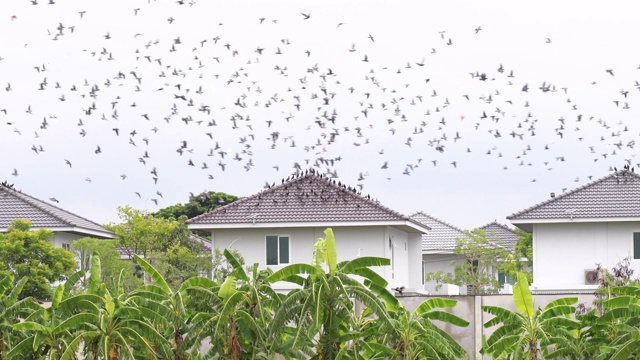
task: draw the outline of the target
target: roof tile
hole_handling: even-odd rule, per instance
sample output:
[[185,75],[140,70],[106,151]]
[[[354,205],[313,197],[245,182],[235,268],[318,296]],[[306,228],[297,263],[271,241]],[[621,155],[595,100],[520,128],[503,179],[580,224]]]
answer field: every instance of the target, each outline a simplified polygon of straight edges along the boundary
[[425,226],[406,216],[381,205],[369,197],[361,196],[355,189],[330,179],[311,170],[308,170],[254,195],[239,200],[188,220],[187,224],[212,224],[281,223],[316,222],[353,222],[406,221],[421,227]]
[[28,195],[12,188],[0,184],[0,228],[6,228],[10,226],[15,219],[25,219],[30,220],[32,228],[46,228],[54,230],[57,228],[75,227],[104,233],[105,237],[110,237],[111,233],[98,224],[89,220]]
[[632,171],[623,169],[558,196],[506,217],[511,220],[528,220],[557,219],[633,217],[640,217],[640,176]]
[[507,226],[494,221],[494,222],[488,224],[481,227],[486,233],[488,240],[498,243],[502,247],[512,252],[515,248],[519,236],[515,231]]
[[422,234],[422,251],[453,251],[456,245],[456,239],[465,237],[463,230],[456,227],[434,217],[421,212],[416,212],[410,217],[432,229],[426,234]]

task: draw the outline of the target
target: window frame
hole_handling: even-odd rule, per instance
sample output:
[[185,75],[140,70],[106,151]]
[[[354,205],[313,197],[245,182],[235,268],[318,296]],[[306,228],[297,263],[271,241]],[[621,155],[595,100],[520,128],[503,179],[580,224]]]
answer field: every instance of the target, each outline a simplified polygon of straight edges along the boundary
[[[503,286],[506,284],[512,285],[513,287],[517,281],[517,279],[513,278],[510,274],[499,271],[498,272],[498,281],[501,286]],[[502,278],[502,283],[501,280],[501,276]]]
[[[632,234],[632,242],[633,260],[640,260],[640,231],[634,231]],[[635,251],[638,250],[637,252]]]
[[72,244],[63,242],[62,244],[61,242],[61,248],[67,251],[71,251],[71,248]]
[[[287,265],[291,264],[291,238],[290,234],[266,234],[265,237],[265,262],[267,266],[276,266]],[[277,259],[276,263],[270,263],[269,256],[269,237],[276,237],[276,241],[277,247],[276,251],[277,255]],[[286,254],[287,256],[287,262],[282,261],[283,254],[281,248],[282,241],[286,238],[287,250]]]

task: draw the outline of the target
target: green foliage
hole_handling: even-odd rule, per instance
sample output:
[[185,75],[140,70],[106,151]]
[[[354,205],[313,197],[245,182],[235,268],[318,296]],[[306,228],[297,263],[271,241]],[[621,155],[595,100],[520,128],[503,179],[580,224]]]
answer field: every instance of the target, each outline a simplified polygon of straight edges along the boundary
[[527,317],[532,318],[535,313],[533,301],[526,275],[522,273],[518,273],[518,279],[517,283],[513,286],[513,292],[514,302],[517,310]]
[[169,219],[171,218],[178,219],[183,216],[189,219],[208,212],[224,205],[229,204],[239,199],[237,196],[227,194],[220,192],[206,191],[196,195],[191,195],[188,202],[185,204],[177,204],[161,209],[154,214],[155,217]]
[[121,221],[119,224],[108,224],[105,227],[116,235],[120,242],[119,244],[125,251],[130,258],[137,254],[146,258],[149,253],[153,251],[161,251],[167,248],[168,245],[180,240],[179,237],[184,236],[180,221],[173,219],[156,218],[144,211],[125,206],[126,207],[118,207],[118,215]]
[[604,311],[602,303],[616,295],[611,292],[613,288],[637,284],[640,284],[638,280],[633,278],[634,270],[631,266],[631,258],[628,257],[618,262],[611,270],[603,268],[598,264],[596,270],[597,275],[598,273],[599,285],[596,291],[596,299],[594,303],[601,315]]
[[[212,279],[219,283],[223,282],[235,268],[244,266],[245,262],[240,252],[236,249],[225,249],[223,253],[219,248],[213,248],[212,265]],[[228,252],[233,255],[231,258],[224,255],[224,252]],[[229,263],[230,259],[234,259],[231,261],[237,261],[237,264]]]
[[10,275],[0,275],[0,359],[5,358],[6,353],[24,339],[24,334],[14,332],[12,326],[32,313],[40,308],[30,297],[22,300],[18,300],[23,289],[29,278],[23,278],[14,284],[14,278]]
[[466,260],[461,263],[452,261],[451,264],[454,268],[454,273],[434,272],[426,273],[426,281],[437,281],[439,284],[446,283],[462,286],[470,285],[472,289],[471,295],[480,295],[495,294],[499,292],[501,286],[497,279],[497,271],[502,269],[505,263],[510,257],[509,252],[500,246],[487,239],[487,235],[485,231],[479,228],[472,231],[464,230],[465,237],[456,239],[456,245],[454,249],[454,253],[461,256]]
[[457,304],[457,300],[441,298],[431,298],[421,303],[412,313],[400,306],[390,311],[392,319],[393,331],[389,332],[385,340],[393,344],[394,358],[409,359],[461,359],[465,354],[465,350],[448,334],[434,323],[433,320],[456,326],[464,327],[468,326],[469,322],[448,312],[436,309],[451,309]]
[[524,231],[518,228],[514,229],[518,235],[518,240],[514,247],[514,252],[507,257],[501,265],[501,271],[515,277],[521,272],[526,274],[529,283],[533,282],[533,271],[532,273],[533,259],[532,234]]
[[[127,207],[118,207],[121,224],[107,224],[107,228],[115,233],[119,240],[118,246],[133,260],[134,255],[139,255],[148,260],[163,276],[173,289],[177,289],[188,278],[202,274],[211,274],[213,266],[211,252],[205,251],[203,243],[194,240],[185,223],[186,217],[182,217],[178,219],[156,217],[146,212]],[[127,270],[127,276],[135,272]]]
[[534,310],[534,303],[530,292],[526,274],[518,273],[518,283],[514,287],[514,301],[516,308],[519,312],[514,312],[503,308],[492,306],[483,306],[481,310],[495,316],[483,325],[488,328],[498,325],[492,334],[484,342],[481,353],[497,359],[508,358],[533,360],[547,357],[548,353],[560,342],[559,337],[554,335],[580,330],[581,326],[579,322],[571,318],[576,309],[577,298],[559,298],[538,311]]
[[[288,340],[293,348],[311,348],[319,359],[327,358],[332,359],[342,353],[343,342],[341,338],[347,334],[352,334],[357,331],[356,324],[358,319],[353,311],[354,305],[352,298],[362,303],[368,311],[387,327],[392,327],[387,307],[397,307],[397,300],[385,289],[387,282],[373,271],[366,271],[371,266],[390,265],[389,259],[383,258],[363,257],[335,264],[336,245],[332,230],[326,229],[326,239],[319,239],[315,246],[314,265],[294,264],[285,267],[268,277],[269,282],[287,281],[303,286],[299,289],[292,290],[282,302],[283,306],[277,309],[272,324],[271,336],[276,331],[284,331],[292,337]],[[364,277],[364,283],[354,280],[351,275],[358,275]],[[329,270],[326,274],[322,268],[325,264]],[[275,343],[276,347],[282,343]]]
[[[80,270],[87,272],[91,267],[92,257],[94,253],[99,253],[101,264],[101,279],[105,284],[108,290],[112,293],[116,292],[116,286],[120,280],[123,287],[130,292],[142,284],[142,280],[135,276],[135,265],[132,261],[121,260],[120,255],[116,249],[118,244],[118,240],[108,240],[87,237],[73,241],[72,247],[80,264]],[[86,286],[87,278],[85,275],[79,285],[82,289]],[[123,278],[119,280],[121,273]]]
[[[412,312],[407,311],[388,289],[386,281],[371,268],[389,265],[386,258],[362,257],[330,265],[336,242],[326,241],[333,232],[327,231],[315,247],[317,253],[313,264],[291,264],[274,273],[268,269],[260,271],[257,264],[245,269],[242,261],[228,249],[221,253],[230,271],[220,282],[198,276],[190,277],[176,287],[147,259],[135,256],[134,261],[145,275],[146,283],[130,291],[123,286],[124,275],[115,276],[111,290],[103,279],[106,263],[97,253],[90,256],[90,267],[68,277],[67,283],[56,287],[48,307],[41,306],[29,297],[19,300],[29,281],[26,277],[15,282],[12,276],[0,276],[0,359],[168,359],[181,360],[207,358],[220,359],[460,359],[466,356],[463,348],[444,330],[453,326],[469,326],[467,321],[452,314],[456,301],[449,298],[428,298]],[[602,302],[603,315],[594,310],[574,316],[577,298],[559,298],[541,309],[534,305],[525,274],[520,273],[514,289],[515,311],[484,305],[483,310],[494,317],[483,325],[495,331],[483,341],[482,354],[494,359],[640,359],[640,285],[634,282],[608,288],[610,296]],[[271,283],[286,281],[300,286],[287,294],[276,293]],[[15,231],[28,231],[23,222],[19,223]],[[86,252],[92,241],[81,241]],[[206,342],[211,345],[201,353]],[[77,287],[83,280],[86,286]]]
[[61,248],[56,248],[48,241],[54,234],[49,230],[41,229],[37,231],[31,231],[31,222],[27,220],[15,220],[5,233],[0,233],[0,276],[11,276],[15,279],[29,278],[21,292],[21,298],[32,296],[38,299],[47,300],[51,299],[51,283],[58,281],[63,281],[76,270],[76,262],[72,253]]

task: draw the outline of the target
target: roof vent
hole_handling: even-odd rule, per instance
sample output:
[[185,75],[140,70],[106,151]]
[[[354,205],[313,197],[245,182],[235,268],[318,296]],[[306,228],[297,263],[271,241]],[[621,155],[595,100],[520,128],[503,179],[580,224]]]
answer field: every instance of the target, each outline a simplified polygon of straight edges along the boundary
[[551,192],[550,195],[551,198],[555,198],[555,192]]

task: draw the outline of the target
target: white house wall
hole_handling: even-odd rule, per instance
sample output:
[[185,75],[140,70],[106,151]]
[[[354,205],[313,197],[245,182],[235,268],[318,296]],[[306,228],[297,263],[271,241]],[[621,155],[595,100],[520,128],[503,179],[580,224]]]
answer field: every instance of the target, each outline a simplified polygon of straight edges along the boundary
[[72,245],[74,240],[80,239],[86,237],[81,235],[71,233],[63,232],[54,232],[54,234],[49,240],[50,243],[54,245],[54,247],[63,247],[63,244],[67,244]]
[[640,222],[610,222],[606,223],[571,223],[535,224],[533,231],[533,242],[534,260],[532,289],[536,290],[559,289],[566,290],[590,288],[595,286],[585,285],[584,269],[595,269],[599,263],[604,267],[610,269],[627,257],[631,257],[631,264],[636,274],[640,273],[640,260],[633,260],[633,232],[640,232]]
[[421,289],[424,282],[422,271],[422,234],[410,233],[408,235],[408,254],[407,252],[409,266],[408,271],[407,287],[415,289]]
[[[454,273],[455,264],[463,264],[465,260],[462,256],[451,253],[425,253],[422,255],[423,265],[423,271],[425,275],[432,272],[434,273],[441,271],[444,273]],[[438,286],[437,282],[433,280],[424,282],[424,289],[428,291],[429,294],[436,295],[449,295],[449,291],[447,286]],[[453,260],[453,266],[451,263]]]
[[[388,239],[392,234],[396,242],[395,254],[396,258],[394,265],[403,270],[402,274],[396,270],[396,279],[391,278],[391,267],[374,267],[373,270],[388,280],[391,286],[403,286],[408,287],[416,281],[420,281],[420,258],[410,262],[408,257],[409,249],[419,246],[419,236],[412,236],[411,240],[406,232],[383,226],[364,227],[332,227],[336,240],[338,262],[353,259],[359,256],[368,256],[392,258]],[[325,227],[316,228],[254,228],[232,229],[216,229],[212,231],[212,244],[215,249],[235,248],[242,254],[247,265],[258,263],[261,268],[266,268],[266,235],[290,235],[290,263],[312,263],[313,246],[319,238],[323,238]],[[408,273],[410,268],[416,270],[418,275],[410,283]],[[272,270],[277,271],[287,265],[269,266]]]

